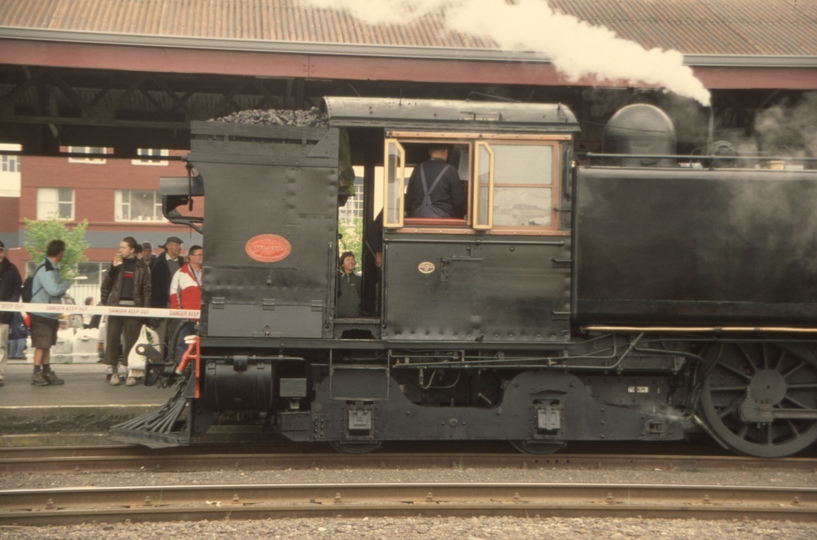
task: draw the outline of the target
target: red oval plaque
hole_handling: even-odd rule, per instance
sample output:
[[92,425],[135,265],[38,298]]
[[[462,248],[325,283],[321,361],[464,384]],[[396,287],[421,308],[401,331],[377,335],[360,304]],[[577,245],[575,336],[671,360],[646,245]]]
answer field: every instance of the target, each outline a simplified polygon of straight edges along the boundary
[[245,250],[249,257],[259,262],[270,263],[278,262],[286,258],[291,252],[291,245],[287,239],[281,236],[272,234],[262,234],[253,237],[245,243]]

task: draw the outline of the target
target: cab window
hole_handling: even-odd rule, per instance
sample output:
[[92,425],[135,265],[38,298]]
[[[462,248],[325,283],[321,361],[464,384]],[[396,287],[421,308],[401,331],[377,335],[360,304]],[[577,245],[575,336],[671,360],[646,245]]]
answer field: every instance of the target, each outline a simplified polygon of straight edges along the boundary
[[491,144],[495,159],[493,194],[493,226],[531,226],[550,227],[554,222],[552,197],[553,185],[553,146]]
[[[465,220],[451,226],[469,230],[497,234],[517,233],[524,234],[560,234],[559,207],[561,203],[560,163],[561,143],[566,137],[532,137],[528,140],[506,137],[440,140],[452,146],[449,160],[457,169],[466,189],[468,204]],[[404,229],[408,232],[426,227],[429,233],[442,225],[438,222],[428,224],[405,217],[404,199],[410,172],[407,163],[421,163],[423,155],[416,149],[435,141],[394,137],[386,140],[385,216],[384,227],[391,229]]]

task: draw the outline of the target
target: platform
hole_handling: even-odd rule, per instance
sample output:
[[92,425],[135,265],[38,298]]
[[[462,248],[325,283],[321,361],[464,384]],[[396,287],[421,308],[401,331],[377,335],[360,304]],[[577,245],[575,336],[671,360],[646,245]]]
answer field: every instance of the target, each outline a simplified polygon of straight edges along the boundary
[[146,387],[140,383],[133,387],[125,387],[124,380],[120,386],[112,386],[107,382],[104,364],[52,364],[54,371],[65,381],[65,385],[31,386],[32,364],[24,361],[9,361],[6,371],[4,385],[0,390],[0,446],[20,443],[28,437],[47,434],[53,436],[59,435],[63,438],[68,434],[94,434],[97,438],[111,426],[132,418],[164,404],[173,393],[173,388]]

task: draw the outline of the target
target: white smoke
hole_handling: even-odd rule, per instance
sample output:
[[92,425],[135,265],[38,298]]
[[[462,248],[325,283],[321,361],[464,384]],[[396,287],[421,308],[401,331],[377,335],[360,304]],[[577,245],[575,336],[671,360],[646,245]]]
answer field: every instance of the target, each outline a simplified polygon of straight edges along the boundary
[[358,20],[370,24],[405,24],[430,14],[443,14],[447,29],[458,33],[490,38],[503,50],[533,50],[550,59],[558,70],[573,81],[592,76],[597,82],[622,80],[663,87],[679,95],[694,99],[705,106],[709,105],[710,94],[689,67],[684,65],[681,53],[654,48],[648,50],[636,43],[622,39],[609,29],[591,25],[572,16],[556,12],[543,0],[482,0],[300,0],[306,4],[323,9],[347,11]]
[[797,104],[792,104],[787,98],[778,104],[759,113],[755,120],[755,129],[760,150],[770,154],[775,154],[789,156],[817,156],[817,133],[813,130],[817,122],[817,92],[809,92],[804,94]]
[[766,109],[757,112],[751,133],[746,136],[743,129],[729,130],[719,136],[731,142],[740,155],[751,156],[817,157],[817,134],[813,128],[817,123],[817,92],[806,92],[798,99],[785,98]]

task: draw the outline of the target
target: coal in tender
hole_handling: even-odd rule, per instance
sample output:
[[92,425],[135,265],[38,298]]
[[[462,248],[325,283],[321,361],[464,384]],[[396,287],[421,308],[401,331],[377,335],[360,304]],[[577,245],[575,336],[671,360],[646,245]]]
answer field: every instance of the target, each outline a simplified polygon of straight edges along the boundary
[[307,110],[278,110],[274,109],[264,110],[257,109],[234,112],[229,115],[210,120],[210,121],[233,123],[265,125],[274,125],[304,127],[329,127],[329,118],[316,107]]

